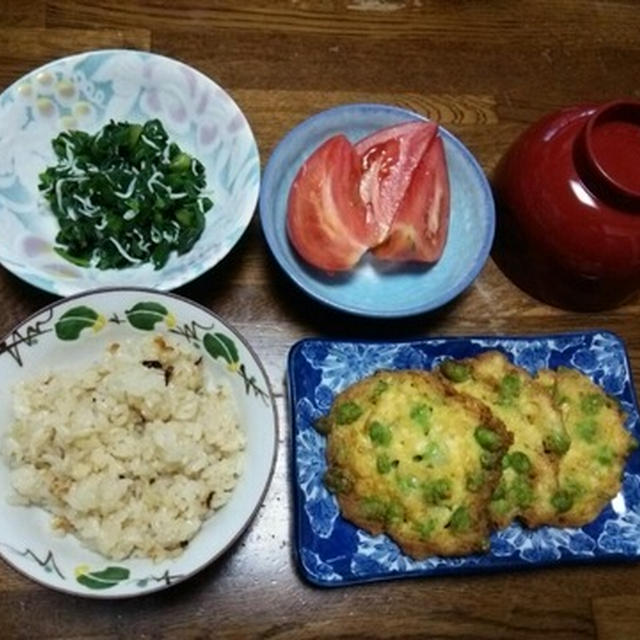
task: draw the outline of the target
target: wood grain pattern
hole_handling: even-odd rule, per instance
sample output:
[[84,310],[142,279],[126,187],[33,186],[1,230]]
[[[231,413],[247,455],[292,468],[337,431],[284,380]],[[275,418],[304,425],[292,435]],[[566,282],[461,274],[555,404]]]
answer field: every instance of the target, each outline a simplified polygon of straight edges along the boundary
[[637,607],[638,602],[636,596],[618,595],[593,599],[593,610],[598,640],[606,640],[631,639],[637,637],[640,624],[640,613]]
[[[640,94],[640,14],[636,0],[334,0],[152,0],[144,1],[1,0],[0,11],[0,88],[6,87],[30,69],[62,55],[93,48],[122,47],[148,49],[186,61],[212,77],[233,95],[251,122],[264,164],[283,134],[314,112],[345,102],[376,101],[400,105],[440,120],[469,147],[489,175],[510,143],[532,121],[557,106]],[[619,309],[599,314],[570,313],[539,303],[516,288],[490,259],[474,284],[455,300],[434,313],[405,320],[377,322],[342,315],[319,306],[297,290],[267,252],[256,217],[238,246],[217,268],[177,291],[220,313],[244,334],[263,360],[277,396],[280,443],[275,475],[259,514],[237,544],[215,564],[174,589],[130,601],[90,601],[47,591],[0,563],[0,636],[10,638],[271,638],[279,640],[306,638],[435,638],[553,640],[638,638],[640,565],[552,567],[515,573],[408,580],[335,590],[315,589],[299,578],[291,545],[290,442],[284,380],[288,350],[296,340],[308,336],[395,338],[448,335],[530,333],[599,328],[615,330],[626,342],[640,392],[640,297]],[[54,299],[0,269],[0,333],[4,334],[17,322]]]
[[24,27],[44,27],[45,17],[45,3],[41,0],[34,0],[31,2],[15,2],[11,0],[0,0],[0,14],[3,18],[2,23],[8,25]]
[[73,26],[95,22],[108,26],[161,28],[169,24],[172,30],[215,29],[241,33],[245,31],[313,34],[324,33],[343,37],[372,36],[392,39],[431,38],[449,44],[472,40],[489,40],[496,45],[539,45],[540,40],[557,40],[568,46],[607,43],[614,39],[617,45],[638,47],[637,34],[634,29],[637,13],[632,5],[617,4],[606,7],[588,0],[560,3],[554,0],[521,3],[501,2],[480,3],[461,0],[445,3],[431,1],[423,2],[328,1],[314,2],[291,2],[285,0],[237,3],[232,0],[212,3],[206,0],[193,0],[182,7],[179,3],[133,1],[125,4],[82,2],[60,0],[46,3],[46,25],[51,26]]
[[150,32],[145,29],[97,29],[90,27],[85,29],[65,28],[53,30],[42,27],[29,27],[13,26],[12,21],[0,22],[0,42],[7,44],[0,49],[0,82],[3,88],[7,86],[31,70],[56,58],[86,50],[106,48],[134,48],[145,50],[150,48]]

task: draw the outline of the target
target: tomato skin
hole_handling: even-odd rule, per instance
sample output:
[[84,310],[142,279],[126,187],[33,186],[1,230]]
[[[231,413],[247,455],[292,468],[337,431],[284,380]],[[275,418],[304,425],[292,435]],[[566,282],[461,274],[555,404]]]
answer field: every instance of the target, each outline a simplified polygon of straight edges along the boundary
[[430,122],[412,121],[381,130],[353,145],[344,135],[337,135],[327,140],[312,153],[298,171],[289,193],[286,223],[287,233],[294,248],[306,262],[328,273],[348,270],[354,267],[366,251],[372,248],[373,255],[382,260],[401,261],[436,262],[442,254],[448,230],[450,198],[448,175],[443,143],[437,132],[437,124]]
[[312,265],[327,272],[333,272],[351,269],[375,240],[375,228],[367,221],[366,210],[359,193],[359,186],[362,175],[360,159],[353,146],[344,135],[338,135],[329,139],[317,148],[301,167],[293,182],[289,195],[287,214],[287,233],[293,246],[303,259]]
[[386,239],[372,250],[374,255],[381,260],[436,262],[442,254],[448,230],[450,202],[450,191],[445,153],[442,139],[438,136],[433,140],[421,159],[412,177],[408,188],[398,209]]
[[382,129],[359,141],[354,147],[362,160],[362,177],[360,185],[360,194],[367,208],[367,216],[376,229],[376,237],[373,246],[385,240],[416,169],[437,132],[437,126],[434,122],[411,121]]

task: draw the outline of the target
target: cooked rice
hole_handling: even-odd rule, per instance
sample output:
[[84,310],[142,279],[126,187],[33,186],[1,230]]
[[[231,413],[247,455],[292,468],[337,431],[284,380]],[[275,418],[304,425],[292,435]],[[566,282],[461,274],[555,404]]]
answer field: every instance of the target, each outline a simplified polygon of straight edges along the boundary
[[82,371],[61,369],[18,384],[14,391],[15,421],[5,441],[3,450],[10,467],[15,503],[39,505],[54,514],[53,527],[60,532],[74,532],[86,546],[110,558],[150,557],[157,561],[180,554],[200,528],[205,519],[227,502],[242,470],[245,440],[238,421],[238,411],[230,388],[222,383],[211,384],[205,377],[201,354],[192,347],[158,335],[124,343],[111,343],[101,362]]

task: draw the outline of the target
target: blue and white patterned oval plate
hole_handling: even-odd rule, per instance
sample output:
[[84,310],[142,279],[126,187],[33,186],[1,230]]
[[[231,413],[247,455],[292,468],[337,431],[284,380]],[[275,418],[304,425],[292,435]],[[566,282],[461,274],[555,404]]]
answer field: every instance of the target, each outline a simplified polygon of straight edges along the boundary
[[432,338],[409,342],[346,342],[307,338],[295,344],[289,352],[288,373],[289,410],[292,421],[295,516],[295,543],[299,568],[306,578],[318,586],[338,586],[384,579],[452,573],[491,571],[563,563],[640,558],[640,455],[634,454],[626,466],[622,489],[594,522],[577,529],[544,527],[529,531],[517,524],[492,534],[490,553],[454,558],[433,557],[417,562],[405,555],[386,535],[372,536],[341,518],[336,500],[324,487],[322,480],[325,469],[325,439],[312,428],[314,420],[328,411],[335,395],[349,385],[379,369],[430,369],[446,357],[468,357],[489,349],[500,349],[514,362],[532,372],[544,367],[571,366],[583,372],[618,400],[628,416],[626,427],[638,437],[640,433],[640,419],[629,364],[624,345],[616,335],[605,331],[527,337],[476,337]]
[[314,115],[297,126],[282,139],[272,154],[265,169],[260,194],[260,220],[268,246],[285,273],[305,292],[320,302],[335,309],[362,316],[383,318],[406,317],[434,310],[452,300],[470,285],[482,269],[488,257],[494,234],[495,214],[493,197],[485,174],[469,150],[452,134],[440,125],[439,131],[444,143],[451,193],[450,222],[446,244],[441,258],[433,265],[384,264],[367,254],[351,271],[331,277],[305,263],[291,246],[286,233],[287,204],[291,185],[301,165],[319,145],[333,135],[343,134],[354,142],[382,128],[413,120],[427,120],[422,115],[386,104],[342,104]]
[[[159,55],[129,50],[105,50],[84,53],[56,60],[24,76],[0,94],[0,217],[4,224],[0,238],[0,263],[17,276],[35,286],[59,295],[67,295],[103,286],[133,285],[165,290],[177,288],[215,266],[236,244],[251,220],[258,197],[260,174],[258,149],[248,122],[238,106],[225,91],[205,75],[182,63]],[[207,214],[205,231],[191,250],[181,257],[173,254],[165,267],[156,271],[148,264],[125,269],[99,270],[75,266],[52,251],[58,224],[38,192],[38,174],[56,162],[50,141],[65,129],[81,129],[93,134],[111,120],[142,123],[153,118],[160,118],[172,141],[204,163],[208,194],[215,204]]]

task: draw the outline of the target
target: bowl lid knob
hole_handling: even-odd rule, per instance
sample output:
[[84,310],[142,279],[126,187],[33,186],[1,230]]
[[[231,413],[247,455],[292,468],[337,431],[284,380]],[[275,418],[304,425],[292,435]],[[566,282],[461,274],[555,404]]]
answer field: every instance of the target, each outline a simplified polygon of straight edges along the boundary
[[594,185],[597,191],[615,198],[634,209],[640,204],[640,101],[628,100],[620,100],[603,104],[590,116],[583,130],[582,142],[588,186]]

